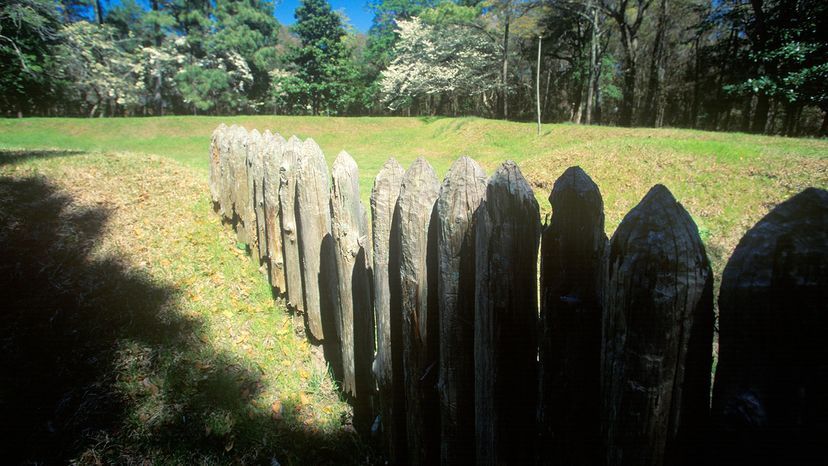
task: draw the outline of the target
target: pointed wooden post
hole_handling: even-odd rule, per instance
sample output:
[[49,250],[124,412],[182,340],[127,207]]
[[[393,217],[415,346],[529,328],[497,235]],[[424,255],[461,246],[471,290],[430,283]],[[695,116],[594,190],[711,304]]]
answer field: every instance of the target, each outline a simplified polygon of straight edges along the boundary
[[220,154],[221,160],[220,164],[222,168],[220,184],[220,208],[224,221],[232,225],[235,221],[234,215],[235,183],[235,174],[236,164],[234,155],[235,153],[236,140],[239,134],[238,130],[238,126],[234,125],[227,129],[223,139]]
[[247,185],[248,191],[247,200],[247,219],[246,226],[252,258],[260,265],[266,253],[266,245],[262,245],[264,236],[263,230],[264,222],[263,203],[260,198],[263,178],[263,145],[264,141],[258,130],[254,129],[248,134],[247,169]]
[[475,347],[475,406],[476,464],[525,464],[534,461],[534,443],[536,434],[537,364],[537,257],[540,232],[539,209],[532,190],[513,161],[503,164],[488,181],[485,200],[479,210],[475,231],[476,266]]
[[474,357],[475,265],[474,220],[478,208],[485,197],[487,179],[483,170],[475,161],[467,157],[461,157],[452,165],[441,186],[437,202],[438,234],[438,280],[439,352],[440,357],[438,391],[440,395],[441,431],[441,463],[445,465],[474,463]]
[[250,238],[248,234],[249,216],[249,199],[247,165],[248,139],[248,133],[243,127],[236,127],[235,135],[231,150],[233,167],[233,193],[232,193],[234,217],[234,225],[237,235],[237,240],[241,243],[250,244]]
[[287,301],[289,306],[300,311],[304,309],[304,298],[302,282],[296,214],[296,177],[297,165],[302,146],[302,142],[295,136],[291,136],[284,147],[280,168],[280,177],[279,198],[281,210],[282,240],[285,269],[285,278],[287,289]]
[[719,354],[713,396],[712,416],[714,424],[713,456],[721,464],[826,464],[825,439],[828,432],[828,347],[824,341],[828,326],[828,190],[809,188],[777,206],[744,235],[724,269],[719,298]]
[[222,123],[213,131],[210,148],[210,166],[209,183],[211,195],[211,200],[213,204],[214,210],[223,215],[220,206],[222,183],[222,172],[224,169],[222,166],[222,149],[225,144],[225,140],[228,127]]
[[556,181],[549,197],[553,212],[550,223],[543,232],[541,248],[539,371],[541,385],[539,407],[539,459],[541,464],[591,465],[600,463],[600,417],[601,333],[604,260],[607,239],[604,229],[603,201],[598,187],[580,167],[571,167]]
[[437,377],[438,342],[437,334],[436,283],[436,225],[432,226],[432,218],[439,189],[439,182],[433,168],[422,158],[418,158],[405,173],[397,203],[397,214],[399,218],[399,234],[397,239],[400,245],[400,281],[402,321],[404,382],[406,393],[406,413],[409,460],[410,464],[430,465],[439,460],[439,417],[435,386]]
[[686,433],[703,428],[709,411],[710,378],[713,328],[712,271],[695,224],[690,216],[664,185],[656,185],[624,219],[612,237],[608,259],[608,282],[605,301],[602,338],[602,433],[606,454],[605,463],[613,465],[660,465],[678,460]]
[[265,227],[265,234],[271,286],[280,294],[286,293],[284,256],[283,254],[281,220],[281,211],[279,199],[280,167],[286,141],[278,134],[273,135],[267,130],[264,136],[264,178],[262,187],[264,203]]
[[347,152],[342,151],[333,162],[331,200],[331,228],[336,251],[335,260],[338,273],[337,288],[338,300],[339,333],[343,364],[343,390],[355,397],[354,423],[358,431],[367,432],[372,422],[371,401],[375,386],[371,372],[374,349],[374,326],[372,302],[366,248],[368,241],[367,213],[360,199],[358,165]]
[[405,171],[393,157],[385,162],[375,179],[370,199],[372,215],[373,259],[373,283],[375,316],[377,329],[377,348],[373,371],[378,385],[381,420],[388,457],[392,464],[404,464],[407,459],[404,409],[405,409],[402,373],[402,362],[401,329],[398,288],[392,294],[391,285],[399,286],[399,266],[398,247],[392,247],[391,238],[395,238],[399,231],[392,232],[395,209]]
[[[309,330],[314,339],[321,341],[326,338],[322,323],[323,308],[331,302],[333,291],[330,284],[320,282],[323,263],[328,259],[322,259],[322,244],[324,239],[331,236],[329,172],[324,155],[318,145],[309,137],[303,144],[296,174],[296,197],[298,229],[304,302]],[[335,312],[329,306],[324,312]]]

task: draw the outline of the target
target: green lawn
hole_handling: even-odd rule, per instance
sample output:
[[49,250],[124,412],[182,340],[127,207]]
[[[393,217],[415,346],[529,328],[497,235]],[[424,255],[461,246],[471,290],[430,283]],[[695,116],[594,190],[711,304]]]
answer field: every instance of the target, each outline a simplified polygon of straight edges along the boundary
[[[596,180],[604,197],[608,235],[654,183],[665,184],[696,220],[712,261],[717,284],[726,260],[742,235],[773,206],[808,186],[828,188],[828,141],[667,129],[637,129],[547,124],[539,137],[533,124],[466,118],[168,117],[124,119],[42,119],[0,120],[0,249],[6,261],[0,261],[0,278],[7,287],[35,291],[0,314],[1,350],[22,375],[0,380],[0,402],[36,392],[26,385],[55,387],[40,396],[48,406],[77,409],[63,425],[47,410],[20,414],[45,443],[63,429],[71,442],[52,446],[58,457],[11,457],[12,462],[41,458],[90,464],[102,462],[211,463],[365,463],[374,453],[349,431],[347,405],[339,399],[319,353],[305,342],[296,318],[289,316],[279,300],[274,307],[264,278],[234,242],[233,236],[210,209],[207,183],[209,142],[212,131],[220,122],[316,139],[331,164],[339,150],[347,150],[360,164],[363,197],[367,200],[373,177],[389,155],[406,165],[423,155],[441,175],[460,154],[474,157],[491,174],[503,160],[515,159],[534,188],[544,216],[550,212],[546,198],[556,178],[569,166],[580,165]],[[96,430],[98,414],[88,411],[90,395],[117,405]],[[25,310],[34,308],[65,310],[40,317]],[[29,355],[51,349],[33,364]]]
[[673,129],[637,129],[568,125],[545,125],[539,138],[533,124],[468,118],[355,118],[250,116],[240,117],[204,117],[180,116],[157,118],[107,119],[48,119],[0,120],[0,148],[23,149],[73,149],[104,152],[128,152],[166,156],[207,175],[209,135],[220,122],[303,137],[311,137],[319,143],[331,163],[340,150],[347,150],[360,164],[363,197],[367,200],[373,177],[388,157],[395,156],[405,167],[418,156],[424,156],[442,176],[455,158],[464,154],[477,159],[490,174],[505,159],[515,160],[535,188],[543,213],[550,211],[545,199],[555,179],[570,165],[580,165],[594,178],[604,194],[608,235],[654,183],[664,183],[695,217],[718,271],[742,234],[774,205],[808,186],[828,187],[828,141]]

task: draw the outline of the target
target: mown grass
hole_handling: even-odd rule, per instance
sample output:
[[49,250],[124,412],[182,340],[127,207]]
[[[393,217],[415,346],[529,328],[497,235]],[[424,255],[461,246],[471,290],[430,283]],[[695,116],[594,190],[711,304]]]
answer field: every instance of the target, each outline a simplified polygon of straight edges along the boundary
[[774,205],[809,186],[828,187],[828,141],[676,129],[623,128],[569,125],[545,125],[540,137],[532,124],[468,118],[350,118],[270,116],[206,117],[177,116],[161,118],[119,119],[44,119],[0,120],[0,148],[117,151],[163,155],[199,170],[206,177],[210,133],[220,122],[261,130],[269,129],[287,136],[311,137],[319,143],[331,164],[340,150],[347,150],[360,164],[362,197],[367,201],[373,178],[387,158],[394,155],[405,167],[420,155],[426,158],[442,176],[459,155],[468,155],[478,160],[490,174],[506,159],[515,160],[532,183],[544,215],[551,209],[545,199],[555,179],[569,166],[580,165],[597,181],[604,197],[609,235],[654,183],[664,183],[697,221],[718,275],[739,238]]
[[14,463],[145,464],[272,464],[351,464],[371,462],[371,450],[351,431],[348,405],[340,399],[320,352],[306,342],[300,317],[289,315],[280,299],[274,302],[267,281],[211,209],[205,182],[196,171],[162,157],[76,151],[0,152],[0,288],[5,302],[0,317],[0,417],[4,418],[2,435],[6,460]]
[[[294,330],[298,327],[278,304],[274,309],[265,281],[209,208],[207,183],[208,151],[211,132],[220,122],[316,139],[331,164],[339,150],[347,150],[360,164],[362,195],[366,201],[375,175],[389,155],[406,165],[423,155],[442,176],[459,154],[474,157],[491,174],[503,160],[515,159],[534,188],[544,216],[551,211],[546,198],[556,178],[569,166],[580,165],[596,180],[604,197],[608,236],[655,183],[665,184],[694,217],[712,260],[717,288],[723,267],[742,234],[775,205],[808,186],[828,188],[828,141],[667,129],[637,129],[547,124],[539,137],[531,124],[460,118],[168,117],[132,119],[46,119],[0,120],[0,175],[24,183],[45,176],[53,190],[78,203],[112,210],[93,259],[126,261],[120,272],[104,282],[117,291],[120,281],[142,277],[131,293],[171,296],[148,301],[133,310],[116,291],[104,293],[94,315],[110,318],[112,314],[145,315],[150,328],[126,332],[135,321],[108,326],[106,342],[114,345],[114,355],[103,377],[113,379],[103,385],[120,401],[119,433],[112,438],[92,435],[69,456],[91,463],[98,455],[111,460],[118,450],[133,458],[152,458],[161,463],[268,461],[268,453],[281,462],[365,462],[372,453],[342,426],[348,407],[339,401],[321,360]],[[17,199],[3,198],[4,209]],[[280,408],[278,417],[271,412],[275,402]],[[165,322],[179,322],[171,331]],[[85,297],[90,291],[78,284]]]

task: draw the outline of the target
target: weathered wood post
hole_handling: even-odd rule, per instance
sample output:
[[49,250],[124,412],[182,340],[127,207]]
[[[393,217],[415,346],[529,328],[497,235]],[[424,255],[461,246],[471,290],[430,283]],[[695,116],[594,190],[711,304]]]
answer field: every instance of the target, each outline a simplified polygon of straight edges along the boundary
[[247,166],[248,138],[248,133],[243,127],[236,127],[235,136],[233,139],[232,151],[232,162],[234,166],[232,171],[233,177],[233,191],[232,195],[233,201],[234,220],[234,225],[237,235],[237,240],[241,243],[250,244],[251,239],[248,234],[248,229],[250,220],[249,215],[249,200]]
[[[373,256],[373,284],[377,342],[376,358],[373,365],[373,372],[377,382],[382,425],[385,444],[391,464],[404,464],[407,459],[404,409],[405,409],[402,373],[402,339],[398,289],[392,294],[391,285],[399,286],[399,267],[398,244],[390,239],[399,233],[392,234],[394,214],[404,174],[404,170],[394,158],[390,158],[383,166],[374,181],[370,201],[372,216]],[[392,307],[397,311],[392,313]]]
[[540,232],[539,209],[532,190],[514,162],[508,161],[497,170],[488,182],[485,200],[478,211],[475,230],[476,267],[475,346],[475,406],[476,464],[525,464],[534,461],[533,448],[536,434],[537,366],[537,257]]
[[441,464],[474,464],[474,340],[475,278],[474,221],[477,209],[485,197],[487,180],[484,171],[475,161],[467,157],[462,157],[455,161],[443,181],[437,202],[438,232],[438,266],[439,364],[438,391],[440,395],[441,431]]
[[324,155],[318,145],[309,137],[303,144],[298,164],[296,179],[296,197],[298,230],[301,264],[302,282],[306,315],[309,329],[313,338],[319,341],[326,339],[322,323],[322,312],[336,312],[330,306],[335,290],[331,283],[321,283],[322,267],[330,259],[322,257],[322,244],[324,239],[331,236],[331,203],[329,183],[329,172]]
[[283,153],[286,142],[279,134],[273,135],[267,130],[264,135],[264,177],[262,186],[264,203],[265,227],[265,234],[271,286],[281,294],[286,292],[285,277],[285,268],[282,241],[281,218],[281,211],[279,199],[280,171],[279,173]]
[[303,143],[295,136],[291,136],[285,145],[280,167],[280,178],[279,197],[281,212],[282,240],[288,305],[299,311],[304,310],[304,296],[302,282],[299,247],[299,242],[297,234],[296,205],[296,178],[297,166]]
[[234,207],[235,171],[236,167],[235,156],[236,149],[235,148],[237,138],[239,134],[239,127],[233,124],[225,133],[221,152],[220,152],[222,172],[221,171],[220,204],[220,208],[224,221],[232,225],[235,221]]
[[220,202],[222,193],[222,171],[225,169],[222,166],[222,150],[225,145],[226,134],[229,128],[222,123],[212,133],[210,149],[210,165],[209,184],[212,202],[214,210],[223,215]]
[[254,129],[249,132],[248,139],[247,164],[247,184],[248,190],[247,201],[247,220],[246,225],[251,255],[259,266],[266,255],[266,246],[263,241],[264,235],[263,230],[264,224],[263,202],[260,198],[263,178],[263,145],[264,141],[258,130]]
[[405,173],[397,203],[397,213],[399,220],[399,233],[396,239],[400,245],[400,296],[402,319],[404,381],[406,393],[407,440],[409,453],[408,463],[430,465],[439,461],[439,407],[435,387],[437,376],[438,344],[437,335],[436,282],[436,240],[432,217],[439,190],[439,182],[433,168],[422,158],[418,158]]
[[605,463],[612,465],[659,465],[681,461],[681,453],[694,433],[703,428],[709,411],[710,373],[712,360],[713,310],[712,292],[713,280],[710,266],[696,226],[691,217],[664,186],[656,185],[622,221],[611,240],[608,261],[608,282],[606,290],[602,337],[602,434],[606,452]]
[[343,390],[355,397],[354,414],[354,423],[358,431],[367,432],[373,422],[371,404],[375,386],[371,372],[374,350],[374,324],[371,287],[369,278],[370,272],[366,250],[368,243],[367,211],[360,200],[358,165],[347,152],[342,151],[333,162],[331,200],[331,229],[336,251],[335,260],[338,278],[336,289],[338,297],[335,301],[338,305],[339,334],[343,365]]
[[744,235],[724,269],[719,298],[719,354],[713,398],[712,418],[714,423],[713,458],[720,464],[826,464],[825,440],[828,435],[828,346],[825,341],[828,324],[828,191],[809,188],[777,206]]
[[553,212],[550,222],[544,229],[541,242],[539,372],[540,379],[539,422],[539,462],[543,464],[592,465],[600,463],[600,398],[602,291],[605,253],[607,238],[604,229],[603,201],[598,187],[580,167],[570,167],[556,181],[549,197]]

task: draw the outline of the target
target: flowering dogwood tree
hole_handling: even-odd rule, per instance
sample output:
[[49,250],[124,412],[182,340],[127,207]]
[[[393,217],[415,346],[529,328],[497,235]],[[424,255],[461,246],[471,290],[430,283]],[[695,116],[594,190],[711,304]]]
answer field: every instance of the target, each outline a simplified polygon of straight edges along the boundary
[[399,38],[394,51],[395,57],[388,68],[382,72],[381,87],[384,102],[390,109],[395,110],[409,103],[417,97],[439,94],[450,94],[456,96],[472,96],[495,89],[498,85],[498,61],[499,45],[480,29],[468,24],[447,24],[436,26],[428,24],[418,17],[397,22]]

